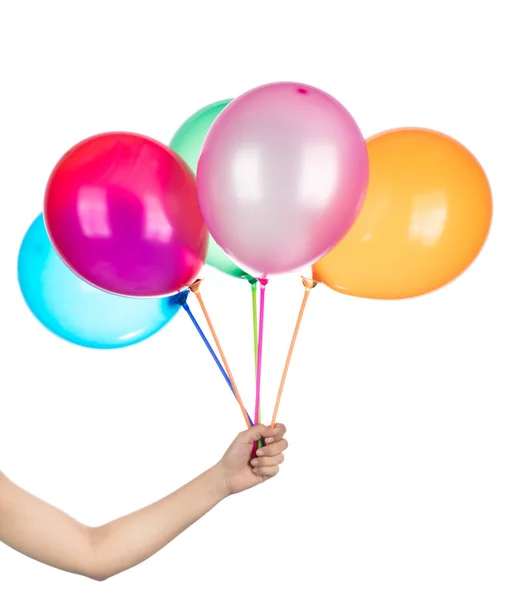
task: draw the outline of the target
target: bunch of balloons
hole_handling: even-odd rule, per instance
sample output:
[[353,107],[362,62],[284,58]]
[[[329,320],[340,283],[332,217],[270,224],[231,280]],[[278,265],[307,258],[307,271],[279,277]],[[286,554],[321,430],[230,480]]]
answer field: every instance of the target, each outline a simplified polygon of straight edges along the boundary
[[[304,296],[276,401],[275,418],[296,337],[309,293],[320,281],[337,292],[371,299],[402,299],[428,293],[452,281],[473,262],[487,238],[492,218],[492,197],[487,177],[475,157],[462,145],[442,133],[413,127],[383,132],[366,141],[351,114],[332,96],[312,86],[294,83],[276,83],[255,88],[237,98],[214,103],[193,114],[177,131],[168,146],[139,134],[107,133],[84,140],[69,150],[56,165],[47,184],[43,212],[26,233],[19,255],[19,282],[27,304],[38,319],[53,332],[74,343],[96,348],[115,348],[139,342],[163,328],[183,306],[190,315],[236,397],[248,423],[259,422],[265,288],[271,277],[312,265],[313,280],[304,279]],[[199,290],[199,273],[205,261],[228,275],[247,280],[252,287],[256,382],[255,417],[251,419],[244,407]],[[220,361],[188,308],[186,299],[190,289],[197,296],[220,355]]]

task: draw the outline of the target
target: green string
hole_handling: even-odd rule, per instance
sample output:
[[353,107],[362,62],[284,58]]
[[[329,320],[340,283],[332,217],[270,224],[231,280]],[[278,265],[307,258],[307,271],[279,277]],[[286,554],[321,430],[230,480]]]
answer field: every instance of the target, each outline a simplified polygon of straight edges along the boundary
[[254,361],[255,373],[256,375],[257,367],[258,345],[258,318],[257,295],[257,290],[258,286],[257,281],[251,282],[252,300],[252,306],[253,328],[254,352]]

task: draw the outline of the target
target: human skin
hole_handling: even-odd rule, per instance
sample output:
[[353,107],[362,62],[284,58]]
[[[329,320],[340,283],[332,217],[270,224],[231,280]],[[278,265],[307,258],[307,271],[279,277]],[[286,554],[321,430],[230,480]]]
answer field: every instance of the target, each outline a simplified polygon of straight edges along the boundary
[[[156,553],[227,497],[253,487],[275,476],[278,472],[288,444],[285,438],[286,428],[279,423],[272,429],[260,424],[239,434],[218,463],[176,491],[149,506],[98,527],[88,527],[51,505],[20,488],[0,472],[0,541],[31,558],[56,568],[102,581],[139,564]],[[263,438],[267,444],[258,450],[257,458],[251,459],[253,443]]]

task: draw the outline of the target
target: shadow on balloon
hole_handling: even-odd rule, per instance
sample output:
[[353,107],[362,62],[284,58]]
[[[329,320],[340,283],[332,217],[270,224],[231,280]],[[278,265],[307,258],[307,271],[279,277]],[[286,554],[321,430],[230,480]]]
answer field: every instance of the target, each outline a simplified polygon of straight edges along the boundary
[[164,298],[131,298],[107,293],[85,282],[71,271],[60,258],[50,242],[41,213],[34,221],[26,233],[21,246],[18,259],[18,278],[21,291],[26,303],[33,314],[46,328],[59,337],[80,346],[96,349],[113,349],[130,346],[142,341],[156,333],[176,315],[181,307],[183,293]]

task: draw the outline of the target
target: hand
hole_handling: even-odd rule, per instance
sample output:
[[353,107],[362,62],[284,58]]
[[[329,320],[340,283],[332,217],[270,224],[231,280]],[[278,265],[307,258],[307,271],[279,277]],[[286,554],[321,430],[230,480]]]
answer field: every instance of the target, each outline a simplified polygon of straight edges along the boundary
[[[285,425],[278,424],[272,429],[263,425],[257,425],[239,434],[228,449],[217,466],[221,472],[228,494],[235,494],[253,487],[275,476],[279,471],[279,466],[284,460],[284,451],[288,448],[288,443],[284,438],[286,431]],[[251,459],[253,444],[263,438],[267,445],[257,450],[257,458]]]

